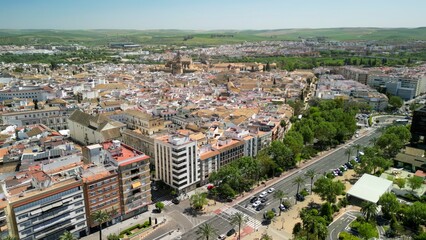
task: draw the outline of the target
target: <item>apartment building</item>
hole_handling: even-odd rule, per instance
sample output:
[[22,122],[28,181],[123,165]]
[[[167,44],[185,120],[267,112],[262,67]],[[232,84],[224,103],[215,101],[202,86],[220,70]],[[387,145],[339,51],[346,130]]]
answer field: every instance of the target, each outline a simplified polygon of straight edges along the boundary
[[217,151],[220,153],[219,156],[219,167],[221,167],[234,161],[244,156],[244,142],[242,141],[237,140],[228,138],[221,137],[212,147],[212,149]]
[[35,99],[39,101],[45,101],[45,100],[54,98],[55,96],[53,89],[48,86],[21,86],[17,87],[12,87],[9,89],[0,91],[0,100],[11,99],[15,98],[28,99]]
[[212,173],[218,171],[220,166],[219,162],[219,158],[220,152],[216,150],[212,150],[210,145],[206,145],[200,149],[200,185],[204,185],[208,183],[209,178]]
[[127,219],[135,216],[148,210],[148,205],[152,202],[151,197],[151,188],[150,171],[149,167],[150,157],[139,151],[124,144],[117,140],[112,140],[114,141],[105,142],[101,144],[105,153],[104,162],[105,167],[108,168],[112,166],[117,166],[118,170],[121,205],[122,219]]
[[81,180],[74,177],[61,179],[57,176],[50,176],[42,171],[33,171],[6,181],[5,186],[9,202],[8,210],[9,222],[11,227],[9,234],[23,240],[33,240],[37,239],[50,240],[57,240],[65,231],[69,231],[76,237],[82,237],[86,235],[87,231],[84,197]]
[[[131,130],[127,129],[122,132],[122,139],[123,143],[132,147],[139,151],[143,152],[149,156],[154,156],[154,138],[151,136],[147,136],[142,134],[140,130]],[[154,164],[154,160],[152,157],[151,162],[153,166]]]
[[89,164],[84,166],[84,170],[81,175],[83,182],[83,188],[85,197],[86,217],[88,220],[88,226],[91,232],[98,229],[99,223],[93,221],[91,217],[96,211],[100,211],[107,212],[111,219],[103,225],[108,226],[114,224],[121,220],[121,207],[120,205],[121,201],[119,187],[118,171],[116,167],[111,167],[108,169],[102,165]]
[[185,193],[195,188],[197,183],[200,181],[200,173],[199,154],[197,148],[197,143],[187,136],[175,134],[171,135],[166,135],[155,139],[155,159],[156,179],[161,180],[181,193]]
[[368,78],[367,84],[372,87],[377,88],[386,88],[387,92],[393,95],[398,96],[405,100],[410,100],[421,94],[426,92],[426,76],[419,76],[415,77],[384,75],[370,74]]
[[127,128],[133,130],[138,130],[144,135],[151,135],[158,132],[164,130],[164,119],[148,114],[138,110],[129,109],[124,111],[115,113],[110,113],[104,114],[111,119],[118,121],[126,125]]
[[2,194],[0,201],[0,239],[2,239],[8,236],[9,236],[9,228],[7,222],[7,218],[6,214],[7,210],[7,201],[4,195]]
[[362,69],[351,66],[345,66],[338,68],[338,73],[343,75],[345,78],[346,79],[350,79],[361,83],[365,85],[367,85],[368,78],[368,74],[369,74],[367,70]]
[[121,136],[121,131],[125,129],[125,124],[107,118],[101,115],[92,116],[79,110],[75,110],[69,117],[67,121],[70,132],[70,136],[73,140],[82,144],[86,145],[108,141],[115,139],[119,139]]
[[57,130],[63,130],[68,128],[67,120],[75,109],[71,108],[61,107],[48,107],[39,110],[27,111],[18,111],[6,113],[2,114],[3,124],[11,125],[15,125],[19,127],[37,124],[42,124],[52,129]]

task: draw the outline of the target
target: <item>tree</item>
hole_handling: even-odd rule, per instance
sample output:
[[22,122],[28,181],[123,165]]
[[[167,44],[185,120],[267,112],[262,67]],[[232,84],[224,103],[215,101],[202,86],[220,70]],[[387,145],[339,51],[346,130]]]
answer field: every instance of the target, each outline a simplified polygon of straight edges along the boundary
[[17,238],[16,237],[8,236],[4,237],[6,238],[2,238],[2,240],[17,240]]
[[379,205],[381,205],[383,214],[385,215],[385,217],[389,219],[396,214],[400,207],[400,205],[395,195],[396,194],[394,194],[390,192],[386,192],[388,193],[384,193],[380,198],[378,202]]
[[360,144],[356,144],[355,146],[354,144],[354,148],[356,151],[356,157],[359,157],[359,153],[362,148],[363,148]]
[[393,180],[394,184],[395,184],[401,189],[403,189],[405,187],[406,183],[406,179],[404,178],[397,178]]
[[362,204],[361,211],[363,215],[366,219],[366,221],[370,221],[371,220],[377,215],[377,205],[375,203],[369,202],[365,202]]
[[410,188],[411,188],[413,192],[417,189],[421,187],[423,183],[423,178],[417,176],[413,176],[409,178],[408,179],[408,184]]
[[308,170],[305,174],[306,177],[310,178],[311,189],[310,190],[312,191],[310,191],[312,195],[313,183],[313,181],[317,173],[316,173],[315,169],[311,169],[309,170]]
[[110,233],[107,237],[107,240],[120,240],[119,236],[113,233],[111,235]]
[[190,205],[196,210],[201,210],[208,202],[207,198],[205,193],[196,193],[192,195],[191,194],[190,201]]
[[228,183],[223,183],[225,184],[221,184],[218,188],[217,186],[217,190],[219,194],[220,195],[225,198],[234,198],[236,194],[234,190],[234,189],[231,188]]
[[77,240],[77,239],[73,234],[68,231],[66,231],[60,236],[59,240]]
[[201,225],[200,225],[196,231],[196,233],[199,237],[201,239],[210,240],[208,239],[213,239],[216,237],[217,233],[217,229],[213,228],[210,224],[206,223],[205,223]]
[[236,213],[232,215],[230,221],[231,225],[237,225],[238,227],[238,233],[239,231],[238,240],[242,239],[241,238],[241,225],[247,222],[248,221],[248,217],[247,217],[243,214],[240,212],[236,212]]
[[154,204],[156,205],[155,206],[157,210],[161,213],[162,209],[164,209],[165,205],[163,202],[158,202]]
[[271,210],[270,210],[268,211],[267,211],[265,215],[265,219],[268,221],[270,221],[275,217],[275,213]]
[[425,225],[426,223],[426,203],[418,202],[414,202],[413,204],[409,206],[404,215],[404,225],[412,227],[417,230],[420,225]]
[[262,234],[260,238],[260,240],[273,240],[272,236],[268,235],[266,232]]
[[97,210],[99,211],[94,212],[91,217],[92,219],[92,221],[97,222],[95,223],[99,224],[100,231],[99,232],[99,239],[102,240],[102,224],[110,220],[110,218],[109,214],[105,211]]
[[371,224],[367,222],[363,222],[365,223],[361,223],[357,228],[358,233],[361,238],[364,239],[370,239],[376,237],[376,238],[378,237],[378,233],[376,227]]
[[[275,192],[273,195],[273,196],[275,199],[279,199],[279,202],[281,206],[282,202],[283,199],[286,195],[283,190],[280,190],[280,189],[276,191]],[[280,209],[280,214],[279,214],[281,217],[281,208],[278,209]]]
[[352,154],[353,149],[350,147],[349,147],[346,149],[345,150],[344,154],[347,155],[348,159],[348,163],[350,160],[350,158]]
[[[305,180],[302,176],[300,176],[296,177],[293,181],[294,184],[297,184],[297,194],[299,194],[300,186],[300,185],[304,184]],[[296,204],[297,202],[297,197],[296,199]]]
[[336,201],[337,196],[344,194],[345,187],[343,183],[339,181],[334,181],[331,179],[324,176],[323,176],[315,182],[313,190],[313,192],[317,193],[321,198],[322,200],[327,201],[331,203],[335,203]]
[[401,108],[403,104],[403,101],[401,97],[397,96],[391,96],[389,99],[388,103],[394,107],[395,109],[397,108]]

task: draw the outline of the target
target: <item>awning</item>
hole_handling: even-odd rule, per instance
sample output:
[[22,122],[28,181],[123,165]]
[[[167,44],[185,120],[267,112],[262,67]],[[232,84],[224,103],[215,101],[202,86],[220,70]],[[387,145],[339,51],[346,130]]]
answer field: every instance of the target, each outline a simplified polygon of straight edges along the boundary
[[132,189],[136,188],[141,186],[141,184],[139,181],[132,184]]

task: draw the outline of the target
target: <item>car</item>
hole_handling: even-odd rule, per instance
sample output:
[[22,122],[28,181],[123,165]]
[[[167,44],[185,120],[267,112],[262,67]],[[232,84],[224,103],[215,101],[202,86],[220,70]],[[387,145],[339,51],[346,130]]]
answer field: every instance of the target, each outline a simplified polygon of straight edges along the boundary
[[265,208],[266,204],[262,203],[260,204],[256,207],[256,211],[259,211]]
[[277,214],[277,210],[274,208],[272,208],[271,211],[275,213],[275,216]]
[[271,192],[275,191],[275,189],[271,187],[272,188],[270,188],[266,191],[269,193],[273,193]]
[[180,203],[180,200],[176,198],[174,198],[173,200],[172,198],[172,203],[176,204],[176,205]]
[[302,195],[298,193],[297,195],[296,193],[296,200],[299,201],[304,201],[305,199],[306,198]]
[[253,203],[257,201],[258,199],[258,197],[254,196],[254,197],[250,199],[250,203]]
[[262,198],[266,197],[268,193],[265,191],[264,191],[258,196],[261,198]]
[[226,238],[227,237],[223,234],[221,235],[219,235],[217,239],[221,240],[225,240]]
[[346,172],[348,169],[349,168],[345,165],[340,166],[343,167],[343,168]]
[[358,138],[359,136],[359,134],[356,134],[355,137]]
[[251,205],[255,208],[261,204],[261,201],[257,200],[258,201],[256,201]]
[[157,186],[153,186],[152,189],[153,191],[157,191],[158,189],[158,187]]
[[262,198],[260,201],[262,202],[260,203],[264,203],[268,201],[269,199],[266,197]]
[[226,235],[229,236],[231,236],[236,233],[235,229],[233,228],[229,230]]
[[286,211],[286,209],[284,205],[282,203],[279,207],[280,210],[282,211]]

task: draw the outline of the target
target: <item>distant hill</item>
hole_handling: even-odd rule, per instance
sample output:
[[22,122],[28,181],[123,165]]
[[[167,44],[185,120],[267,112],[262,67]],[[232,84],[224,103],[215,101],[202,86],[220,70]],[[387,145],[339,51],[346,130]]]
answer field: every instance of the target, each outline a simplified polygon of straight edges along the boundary
[[19,45],[32,44],[71,44],[75,43],[92,46],[99,45],[106,45],[112,42],[132,42],[138,44],[146,44],[189,45],[212,45],[250,41],[275,40],[298,40],[301,38],[321,38],[329,40],[355,41],[366,40],[374,40],[395,42],[399,42],[413,40],[426,40],[426,27],[420,28],[341,28],[319,29],[288,29],[266,30],[227,30],[205,31],[179,30],[170,29],[166,30],[110,30],[106,29],[90,30],[18,30],[0,29],[0,45],[13,44]]

